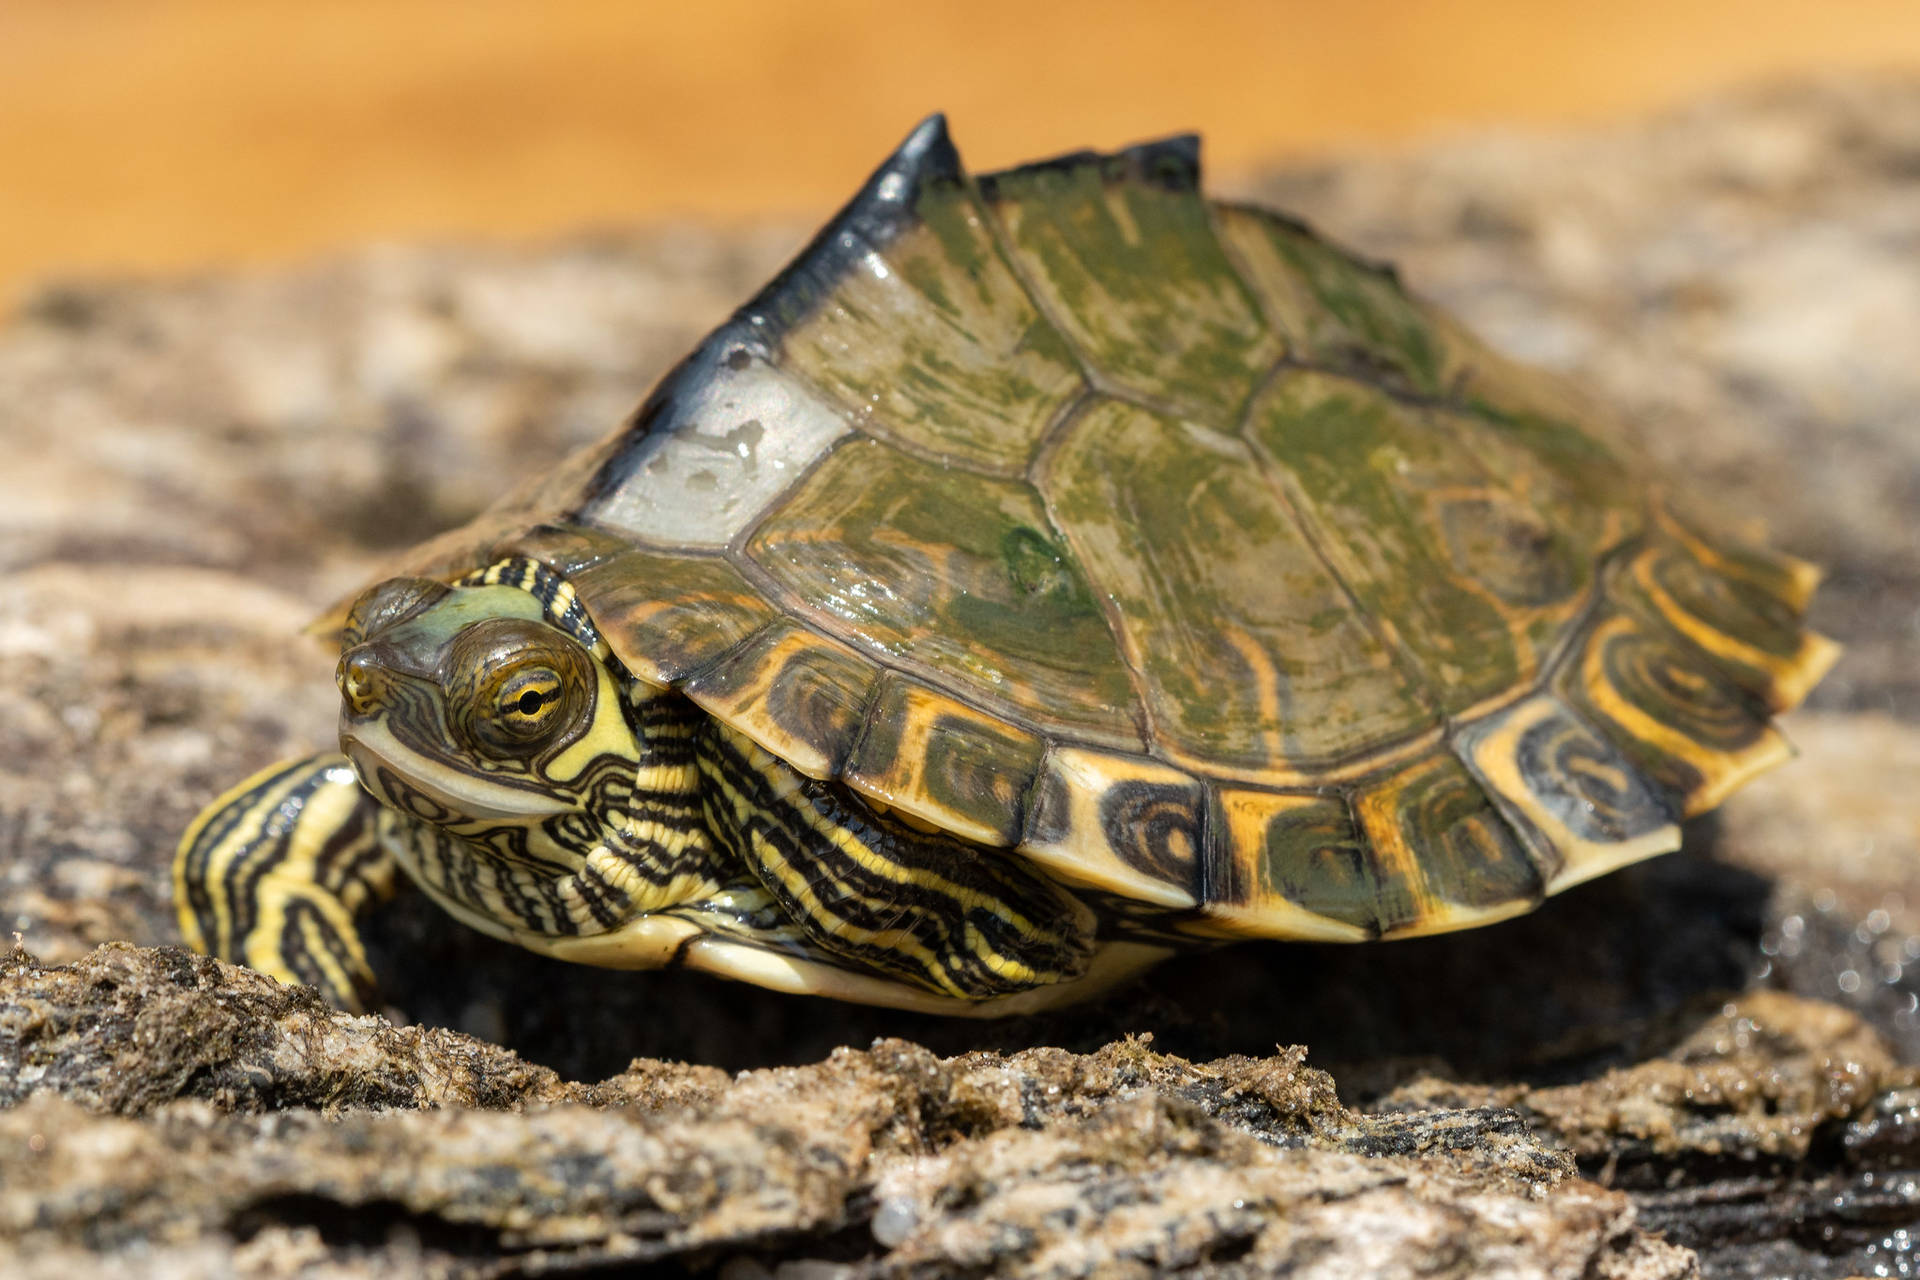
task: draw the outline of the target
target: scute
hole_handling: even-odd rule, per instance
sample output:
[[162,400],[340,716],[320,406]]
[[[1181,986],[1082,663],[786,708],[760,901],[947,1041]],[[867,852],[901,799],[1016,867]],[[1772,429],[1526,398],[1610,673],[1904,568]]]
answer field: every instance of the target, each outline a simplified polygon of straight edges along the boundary
[[[1248,429],[1334,570],[1425,692],[1430,707],[1450,717],[1532,681],[1593,575],[1588,554],[1552,529],[1528,504],[1504,488],[1425,411],[1358,381],[1314,371],[1285,371],[1264,391],[1251,416]],[[1513,539],[1459,539],[1458,524],[1484,530],[1490,525]]]
[[892,674],[883,680],[864,733],[842,771],[847,782],[856,789],[964,838],[990,845],[1012,845],[1021,828],[1023,808],[1041,760],[1045,743],[1038,737],[914,681]]
[[1837,645],[1802,628],[1792,599],[1771,595],[1729,568],[1731,556],[1717,551],[1663,510],[1658,513],[1657,532],[1640,551],[1617,568],[1608,593],[1679,632],[1710,656],[1735,682],[1775,712],[1797,705],[1838,656]]
[[1403,936],[1461,928],[1497,920],[1529,909],[1545,896],[1545,877],[1486,792],[1451,753],[1434,752],[1420,757],[1383,778],[1358,788],[1353,803],[1359,829],[1371,845],[1381,889],[1380,929],[1384,936]]
[[1455,734],[1455,750],[1522,839],[1546,876],[1548,893],[1680,845],[1677,813],[1666,796],[1637,771],[1629,759],[1600,733],[1586,725],[1552,694],[1542,692],[1461,728]]
[[738,325],[711,338],[670,384],[640,414],[644,427],[634,433],[634,445],[609,457],[574,518],[652,546],[721,550],[738,538],[799,473],[827,453],[850,428],[841,408],[769,362],[750,326]]
[[1248,444],[1123,401],[1095,401],[1063,431],[1043,479],[1055,521],[1090,575],[1111,593],[1124,645],[1145,686],[1149,719],[1166,756],[1190,768],[1279,780],[1329,768],[1380,743],[1433,727],[1438,718],[1316,551]]
[[823,630],[968,693],[1004,713],[1094,740],[1139,746],[1134,688],[1092,586],[1052,529],[1040,496],[1028,483],[941,468],[876,440],[860,440],[837,451],[764,520],[745,549],[745,556],[779,588],[784,599]]
[[1561,697],[1619,746],[1644,777],[1662,789],[1681,816],[1692,816],[1716,806],[1732,789],[1789,757],[1791,750],[1764,710],[1705,655],[1669,631],[1610,601],[1598,611],[1554,684]]
[[679,685],[722,660],[735,646],[746,644],[779,616],[762,594],[725,560],[712,557],[692,557],[633,548],[574,575],[575,588],[610,645],[632,673],[659,685]]
[[1021,849],[1067,882],[1177,909],[1195,907],[1203,901],[1202,881],[1206,786],[1193,775],[1137,756],[1125,756],[1063,747],[1050,753],[1033,793]]
[[1227,787],[1218,792],[1218,808],[1225,846],[1214,876],[1208,922],[1225,933],[1272,934],[1278,924],[1291,937],[1351,942],[1377,936],[1384,925],[1404,915],[1405,893],[1387,890],[1371,847],[1356,826],[1347,796],[1339,792],[1281,792]]
[[927,174],[912,201],[912,221],[895,218],[883,229],[867,224],[847,227],[841,247],[858,262],[836,278],[819,282],[831,301],[798,313],[778,344],[786,365],[848,407],[862,428],[906,447],[1007,474],[1019,474],[1045,429],[1086,386],[1072,355],[1002,258],[955,157],[954,171]]
[[1423,307],[1406,293],[1392,269],[1363,261],[1319,239],[1303,225],[1269,211],[1232,205],[1216,206],[1215,218],[1222,242],[1256,292],[1270,321],[1285,340],[1289,354],[1304,363],[1390,380],[1409,391],[1431,396],[1444,394],[1462,367],[1462,353],[1440,340]]
[[783,617],[771,623],[683,684],[683,691],[700,707],[729,723],[809,777],[823,779],[839,775],[866,727],[868,710],[881,673],[851,649]]
[[1208,207],[1199,193],[1198,140],[1187,136],[1108,155],[1081,154],[984,177],[980,184],[986,208],[1000,222],[1015,266],[1053,319],[1083,355],[1098,382],[1228,428],[1282,347],[1213,234]]
[[1805,563],[1720,535],[1643,475],[1603,414],[1555,380],[1500,358],[1374,266],[1279,215],[1204,200],[1194,139],[1073,155],[971,180],[937,117],[923,124],[788,269],[711,336],[613,437],[396,568],[452,578],[499,555],[529,555],[567,576],[616,655],[641,679],[679,689],[714,718],[810,778],[838,779],[870,802],[982,846],[1008,847],[1098,901],[1128,900],[1170,932],[1347,940],[1426,933],[1502,919],[1588,877],[1675,846],[1679,823],[1789,753],[1770,716],[1799,702],[1836,654],[1802,622],[1818,574]]

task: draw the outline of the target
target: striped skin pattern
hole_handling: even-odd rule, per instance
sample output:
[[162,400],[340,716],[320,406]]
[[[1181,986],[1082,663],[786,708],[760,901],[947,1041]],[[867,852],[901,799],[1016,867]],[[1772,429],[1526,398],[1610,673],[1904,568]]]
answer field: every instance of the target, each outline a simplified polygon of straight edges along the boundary
[[[1553,892],[1679,844],[1679,825],[1791,753],[1771,718],[1801,701],[1838,654],[1803,622],[1818,573],[1809,565],[1711,529],[1617,447],[1604,417],[1564,387],[1495,356],[1376,267],[1278,214],[1204,199],[1194,138],[1071,155],[977,178],[966,173],[939,117],[922,124],[799,258],[668,375],[627,425],[476,521],[421,548],[409,570],[448,583],[492,564],[633,681],[632,716],[653,703],[686,712],[692,757],[659,793],[694,787],[716,859],[745,861],[806,944],[931,991],[993,992],[1093,971],[1115,929],[1202,942],[1244,936],[1356,941],[1465,928],[1527,911]],[[403,856],[456,913],[505,912],[536,930],[588,929],[623,911],[667,911],[662,868],[687,862],[690,826],[600,869],[491,833],[484,875],[430,850]],[[370,787],[433,820],[431,800],[362,767]],[[631,816],[644,803],[609,791],[591,802]],[[423,753],[448,726],[424,720],[410,750]],[[1100,903],[1091,943],[1077,913]],[[1012,906],[980,915],[975,894]]]
[[[195,947],[319,987],[344,1007],[364,1008],[375,992],[353,917],[389,889],[395,866],[452,914],[487,933],[536,945],[616,932],[661,914],[728,937],[734,947],[764,948],[810,962],[820,987],[833,987],[832,969],[850,970],[956,1002],[990,999],[1081,977],[1092,958],[1093,913],[1049,880],[1007,859],[878,814],[840,787],[814,782],[708,718],[683,697],[631,679],[608,654],[565,580],[536,562],[515,558],[462,577],[451,590],[433,582],[398,580],[370,591],[348,620],[342,668],[344,756],[332,752],[264,772],[216,802],[184,837],[174,873],[183,931]],[[562,652],[578,657],[559,690],[537,683],[561,710],[521,739],[490,734],[487,718],[521,713],[515,691],[549,667],[568,668]],[[462,646],[536,618],[538,629],[473,659]]]
[[380,838],[381,810],[368,803],[347,760],[336,752],[263,769],[214,801],[185,832],[174,865],[175,904],[183,937],[192,948],[323,990],[337,1005],[357,1011],[370,1005],[377,987],[354,924],[358,914],[393,891],[395,863]]
[[[566,583],[541,565],[509,560],[463,578],[452,592],[427,584],[389,583],[368,594],[347,624],[349,647],[342,663],[342,745],[368,791],[387,808],[416,820],[390,846],[410,876],[451,910],[483,919],[510,920],[545,936],[611,929],[633,914],[710,891],[716,856],[692,798],[694,776],[688,726],[669,700],[617,676]],[[489,739],[487,719],[502,717],[486,687],[489,676],[510,688],[525,654],[558,671],[567,701],[544,708],[562,718],[527,741]],[[506,636],[506,660],[497,644],[469,653],[474,636],[497,636],[500,625],[535,628]],[[475,622],[471,600],[485,598]]]
[[1092,953],[1093,913],[1062,889],[1012,860],[933,832],[922,833],[878,815],[842,787],[809,780],[735,730],[710,720],[699,765],[710,824],[818,946],[900,979],[960,999],[978,999],[1060,982],[1082,974]]

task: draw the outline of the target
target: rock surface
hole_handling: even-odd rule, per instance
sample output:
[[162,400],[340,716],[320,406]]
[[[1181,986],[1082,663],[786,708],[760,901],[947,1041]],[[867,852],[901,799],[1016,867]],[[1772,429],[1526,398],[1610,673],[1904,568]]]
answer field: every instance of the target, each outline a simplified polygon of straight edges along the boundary
[[1920,81],[1873,81],[1758,90],[1603,134],[1485,139],[1276,172],[1254,192],[1383,258],[1498,344],[1597,387],[1669,473],[1832,571],[1814,617],[1849,653],[1789,727],[1805,754],[1690,829],[1687,850],[1560,896],[1533,916],[1488,930],[1372,948],[1258,946],[1171,965],[1100,1005],[984,1026],[786,999],[690,975],[640,977],[567,968],[486,943],[403,898],[376,923],[396,1006],[387,1018],[348,1018],[255,975],[175,951],[167,865],[175,835],[214,791],[272,758],[324,744],[334,716],[330,658],[294,634],[321,605],[370,578],[379,559],[483,506],[516,476],[607,430],[661,371],[798,245],[802,227],[725,239],[689,230],[583,240],[539,249],[393,248],[279,273],[50,288],[0,333],[0,645],[14,692],[0,721],[0,920],[25,947],[0,963],[0,1273],[30,1275],[513,1275],[658,1262],[729,1276],[1150,1273],[1641,1277],[1920,1274],[1920,533],[1920,272]]
[[[1312,1276],[1458,1274],[1463,1276],[1690,1276],[1692,1258],[1635,1230],[1631,1198],[1575,1177],[1573,1159],[1537,1140],[1510,1107],[1441,1108],[1424,1103],[1369,1117],[1342,1107],[1330,1076],[1303,1065],[1300,1051],[1198,1064],[1156,1053],[1141,1039],[1120,1040],[1089,1056],[1046,1048],[941,1058],[906,1040],[836,1050],[819,1064],[739,1073],[641,1059],[599,1085],[577,1085],[454,1032],[406,1030],[325,1009],[313,996],[203,958],[113,944],[68,967],[45,967],[18,952],[0,971],[0,1064],[0,1262],[50,1267],[79,1245],[114,1257],[144,1248],[151,1264],[192,1272],[229,1241],[255,1254],[268,1249],[363,1264],[458,1271],[487,1259],[526,1273],[620,1260],[730,1261],[736,1275],[770,1254],[822,1252],[872,1276],[989,1271],[1036,1275],[1282,1270]],[[1860,1096],[1815,1090],[1792,1115],[1798,1120],[1839,1118],[1889,1085],[1885,1053],[1857,1028],[1867,1058],[1846,1078]]]

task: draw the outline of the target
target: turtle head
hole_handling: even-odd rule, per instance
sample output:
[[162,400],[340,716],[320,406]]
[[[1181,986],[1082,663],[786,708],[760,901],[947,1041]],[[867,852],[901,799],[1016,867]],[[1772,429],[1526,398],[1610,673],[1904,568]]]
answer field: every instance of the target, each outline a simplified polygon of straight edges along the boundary
[[385,805],[486,849],[509,864],[561,873],[577,868],[603,839],[602,824],[615,820],[606,798],[630,787],[642,748],[610,669],[581,640],[551,623],[536,595],[510,585],[451,586],[425,579],[395,579],[374,586],[349,612],[336,676],[342,697],[340,743],[366,789]]

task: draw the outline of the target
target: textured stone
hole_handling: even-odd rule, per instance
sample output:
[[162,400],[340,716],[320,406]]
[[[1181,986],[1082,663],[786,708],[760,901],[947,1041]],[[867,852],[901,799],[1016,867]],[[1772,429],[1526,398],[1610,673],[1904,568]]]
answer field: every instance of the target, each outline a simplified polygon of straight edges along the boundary
[[157,1251],[156,1266],[288,1274],[312,1264],[461,1275],[676,1258],[701,1266],[723,1248],[766,1261],[814,1241],[870,1276],[984,1272],[1055,1277],[1235,1268],[1250,1273],[1421,1275],[1530,1276],[1693,1274],[1691,1258],[1636,1231],[1631,1199],[1576,1178],[1571,1158],[1541,1145],[1510,1110],[1427,1108],[1372,1116],[1342,1106],[1329,1076],[1305,1066],[1302,1051],[1193,1064],[1126,1039],[1088,1056],[1053,1049],[941,1059],[905,1040],[836,1051],[817,1064],[740,1073],[641,1060],[599,1085],[567,1084],[505,1051],[453,1032],[395,1029],[376,1017],[350,1017],[254,974],[176,952],[112,946],[62,968],[14,955],[0,972],[0,1123],[0,1268],[70,1266],[80,1249],[122,1261]]

